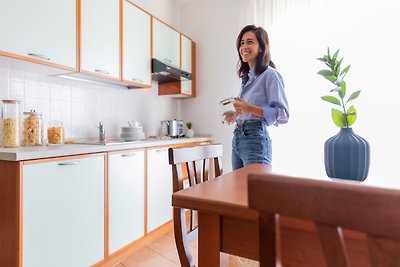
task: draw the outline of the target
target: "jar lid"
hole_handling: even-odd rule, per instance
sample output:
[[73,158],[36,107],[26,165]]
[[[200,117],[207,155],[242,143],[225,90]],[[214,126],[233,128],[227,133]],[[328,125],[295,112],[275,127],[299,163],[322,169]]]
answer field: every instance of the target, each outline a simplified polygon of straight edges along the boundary
[[3,103],[19,103],[22,101],[18,100],[2,100]]
[[38,112],[34,111],[36,110],[31,110],[28,112],[23,112],[24,115],[28,115],[41,116],[42,114]]

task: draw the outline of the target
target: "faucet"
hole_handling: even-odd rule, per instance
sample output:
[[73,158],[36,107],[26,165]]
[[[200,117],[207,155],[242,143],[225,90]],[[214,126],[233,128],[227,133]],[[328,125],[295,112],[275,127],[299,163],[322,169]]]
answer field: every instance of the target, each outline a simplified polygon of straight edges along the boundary
[[105,143],[105,131],[104,126],[102,122],[101,123],[100,121],[98,126],[96,126],[99,130],[99,142],[101,143]]

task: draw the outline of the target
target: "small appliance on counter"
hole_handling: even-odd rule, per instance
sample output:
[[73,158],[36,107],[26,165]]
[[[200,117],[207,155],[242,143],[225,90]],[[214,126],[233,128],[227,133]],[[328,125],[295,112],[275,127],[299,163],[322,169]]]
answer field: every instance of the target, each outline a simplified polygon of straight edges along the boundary
[[161,134],[163,135],[167,135],[174,138],[183,137],[184,135],[184,125],[182,120],[179,120],[176,119],[172,120],[167,120],[161,121]]

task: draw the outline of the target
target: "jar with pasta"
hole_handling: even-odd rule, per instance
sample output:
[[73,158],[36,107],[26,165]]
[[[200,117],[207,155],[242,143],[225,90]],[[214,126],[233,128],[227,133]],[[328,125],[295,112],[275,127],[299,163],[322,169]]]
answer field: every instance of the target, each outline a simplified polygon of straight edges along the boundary
[[2,111],[2,129],[3,147],[16,147],[20,145],[20,113],[19,108],[20,100],[2,100],[3,104]]
[[63,122],[61,121],[49,121],[49,126],[47,131],[48,137],[48,144],[52,145],[55,144],[64,144],[64,133]]
[[31,111],[23,113],[24,117],[23,128],[23,145],[26,146],[30,146],[43,145],[43,129],[42,114],[35,111],[36,110],[31,110]]

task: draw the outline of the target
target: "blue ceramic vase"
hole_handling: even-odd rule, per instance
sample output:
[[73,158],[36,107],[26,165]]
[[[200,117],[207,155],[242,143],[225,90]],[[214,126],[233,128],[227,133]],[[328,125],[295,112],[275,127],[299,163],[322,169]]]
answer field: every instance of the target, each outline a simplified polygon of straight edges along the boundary
[[369,143],[364,139],[353,132],[352,128],[341,128],[340,132],[334,136],[330,138],[325,142],[324,153],[325,167],[327,175],[331,178],[336,178],[361,181],[365,180],[368,174],[370,162],[370,150]]

